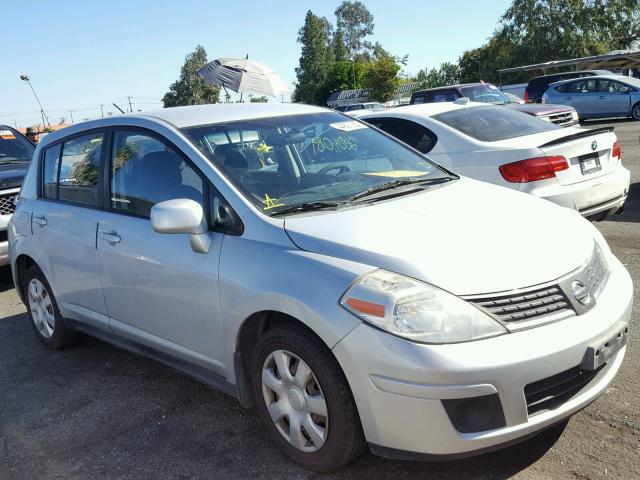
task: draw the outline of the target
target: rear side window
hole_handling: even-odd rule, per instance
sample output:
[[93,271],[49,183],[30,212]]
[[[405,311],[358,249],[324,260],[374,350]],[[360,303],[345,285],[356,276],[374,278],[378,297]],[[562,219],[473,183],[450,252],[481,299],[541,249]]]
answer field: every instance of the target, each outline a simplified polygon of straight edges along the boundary
[[452,102],[456,100],[460,97],[456,91],[452,90],[445,90],[441,91],[437,91],[433,92],[433,96],[431,101],[435,103],[444,102]]
[[421,125],[410,120],[394,118],[373,118],[364,120],[381,129],[424,154],[430,152],[434,147],[437,141],[437,137],[432,131]]
[[561,93],[568,93],[570,88],[571,88],[572,83],[569,83],[565,84],[559,85],[555,87],[555,90]]
[[478,107],[455,109],[435,115],[432,118],[477,140],[488,142],[496,141],[554,130],[561,128],[556,125],[541,120],[521,112],[510,109],[493,106],[482,106]]
[[64,142],[62,149],[62,154],[59,171],[58,194],[58,199],[70,202],[94,206],[98,204],[98,186],[103,138],[103,132],[93,133],[73,138]]
[[597,92],[596,83],[598,82],[594,79],[585,79],[570,83],[568,88],[564,93],[593,93]]
[[61,148],[60,144],[46,149],[44,155],[43,172],[42,176],[43,180],[43,185],[42,194],[44,198],[53,199],[57,199],[58,174]]
[[166,200],[182,198],[191,199],[203,205],[204,191],[204,183],[199,173],[175,151],[169,145],[155,137],[137,131],[120,131],[115,134],[110,179],[110,199],[111,209],[149,218],[151,209],[155,204]]

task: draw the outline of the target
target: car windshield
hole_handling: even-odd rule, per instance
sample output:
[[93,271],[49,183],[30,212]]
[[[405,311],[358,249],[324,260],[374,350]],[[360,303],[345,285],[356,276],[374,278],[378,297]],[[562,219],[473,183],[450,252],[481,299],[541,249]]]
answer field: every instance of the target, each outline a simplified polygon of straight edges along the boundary
[[461,87],[460,90],[464,96],[475,102],[498,104],[512,103],[503,93],[499,88],[491,84],[482,84],[484,85],[479,85],[467,87]]
[[276,214],[280,211],[290,211],[291,207],[323,202],[334,205],[352,202],[355,196],[362,196],[371,192],[415,182],[428,183],[452,179],[448,173],[424,157],[362,122],[334,112],[325,112],[247,120],[230,123],[189,127],[182,130],[191,140],[257,208],[268,214]]
[[492,142],[554,130],[561,128],[556,125],[515,110],[491,106],[479,106],[452,110],[435,115],[432,118],[445,124],[477,140],[488,142]]
[[0,163],[9,163],[30,161],[35,148],[27,139],[11,130],[0,126]]

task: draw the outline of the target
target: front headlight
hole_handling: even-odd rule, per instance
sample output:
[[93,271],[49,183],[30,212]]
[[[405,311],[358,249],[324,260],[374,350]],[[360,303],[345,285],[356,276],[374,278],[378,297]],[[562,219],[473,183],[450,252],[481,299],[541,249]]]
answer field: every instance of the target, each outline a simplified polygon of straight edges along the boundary
[[571,112],[572,118],[575,121],[579,121],[579,116],[577,112],[578,111],[573,111]]
[[469,303],[441,289],[408,277],[383,270],[378,270],[362,276],[346,291],[340,300],[340,304],[346,309],[363,320],[396,335],[418,342],[429,343],[457,343],[505,334],[507,330],[496,321]]

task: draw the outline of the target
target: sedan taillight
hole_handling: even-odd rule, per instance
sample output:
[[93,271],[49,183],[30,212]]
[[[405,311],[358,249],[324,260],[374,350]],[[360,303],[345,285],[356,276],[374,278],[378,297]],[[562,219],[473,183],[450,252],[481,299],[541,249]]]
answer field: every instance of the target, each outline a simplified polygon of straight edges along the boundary
[[621,160],[621,150],[620,143],[616,140],[613,145],[612,150],[612,157],[618,157],[619,160]]
[[540,157],[523,160],[503,165],[498,168],[504,179],[513,183],[523,183],[547,179],[555,177],[556,172],[568,169],[569,165],[567,159],[563,156],[549,156],[545,157]]

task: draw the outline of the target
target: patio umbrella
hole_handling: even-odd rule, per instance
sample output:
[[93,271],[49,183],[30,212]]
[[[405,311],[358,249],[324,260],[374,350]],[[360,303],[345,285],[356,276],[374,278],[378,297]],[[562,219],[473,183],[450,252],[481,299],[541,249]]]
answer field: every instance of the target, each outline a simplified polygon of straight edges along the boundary
[[214,84],[241,94],[245,92],[273,96],[277,96],[288,91],[287,86],[280,76],[267,66],[249,59],[233,58],[220,58],[208,63],[199,70],[198,74],[208,83]]

